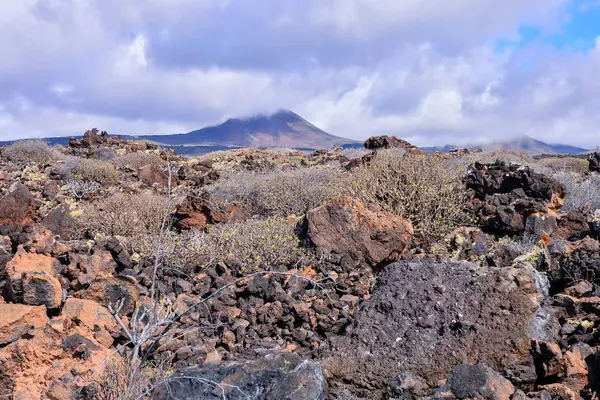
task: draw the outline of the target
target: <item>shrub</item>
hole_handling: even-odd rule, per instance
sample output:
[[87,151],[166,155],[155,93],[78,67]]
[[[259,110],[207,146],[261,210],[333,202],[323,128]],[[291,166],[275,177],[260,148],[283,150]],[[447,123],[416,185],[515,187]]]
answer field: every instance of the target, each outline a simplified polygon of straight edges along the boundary
[[600,209],[600,176],[596,175],[586,176],[571,172],[560,172],[553,174],[554,179],[565,186],[566,193],[565,198],[564,211],[583,211]]
[[5,149],[3,151],[3,155],[7,157],[10,161],[21,163],[27,163],[48,164],[57,159],[60,155],[57,151],[49,146],[45,141],[37,139],[29,139],[27,140],[21,140],[14,143]]
[[405,154],[395,151],[384,151],[379,153],[375,160],[369,165],[355,170],[352,185],[352,195],[365,203],[376,203],[384,209],[407,219],[413,223],[416,237],[422,241],[424,245],[430,245],[458,227],[471,224],[473,218],[464,208],[467,198],[462,182],[461,170],[440,157]]
[[260,270],[271,270],[279,266],[289,264],[297,252],[299,240],[295,234],[295,219],[269,218],[264,220],[253,220],[213,225],[207,232],[193,231],[185,233],[177,237],[171,235],[167,242],[175,240],[175,245],[166,243],[165,251],[172,267],[182,269],[215,266],[218,262],[223,262],[240,274],[254,272]]
[[493,163],[497,160],[503,161],[507,163],[515,163],[523,165],[530,165],[534,162],[532,155],[524,151],[514,150],[494,150],[492,151],[486,151],[478,153],[472,153],[462,158],[467,165],[476,162],[480,162],[485,164],[489,163]]
[[91,159],[72,158],[60,168],[60,173],[63,180],[75,180],[96,182],[102,185],[108,185],[117,182],[117,169],[113,163],[106,161]]
[[251,213],[266,216],[273,216],[284,217],[292,215],[300,216],[315,207],[338,195],[343,194],[346,175],[340,169],[331,167],[312,167],[284,171],[280,170],[259,173],[244,171],[235,173],[209,187],[208,191],[218,191],[229,200],[244,204]]
[[128,195],[119,193],[84,206],[83,211],[77,220],[81,227],[92,234],[100,234],[106,236],[119,236],[132,251],[138,251],[143,254],[150,255],[154,247],[154,242],[158,236],[164,215],[167,201],[165,197],[148,192],[135,195]]
[[117,153],[113,150],[111,148],[103,147],[98,147],[95,151],[92,156],[92,158],[105,161],[115,161],[118,157]]
[[541,173],[562,172],[572,172],[582,174],[589,172],[589,163],[587,160],[574,157],[557,158],[544,158],[539,160],[532,166],[536,171]]
[[157,154],[142,152],[131,152],[119,157],[117,164],[121,167],[127,167],[136,170],[147,165],[151,165],[160,169],[166,167],[166,162],[162,159]]

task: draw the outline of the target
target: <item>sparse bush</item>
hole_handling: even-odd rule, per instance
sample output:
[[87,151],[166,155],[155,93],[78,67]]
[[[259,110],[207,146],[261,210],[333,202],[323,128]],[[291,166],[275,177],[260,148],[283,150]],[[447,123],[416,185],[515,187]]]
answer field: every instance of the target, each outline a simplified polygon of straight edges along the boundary
[[166,167],[166,161],[160,158],[157,154],[142,152],[132,152],[119,157],[117,164],[121,167],[127,167],[136,170],[147,165],[151,165],[160,169]]
[[113,150],[111,148],[105,147],[98,147],[95,151],[92,156],[92,158],[104,161],[115,161],[118,157],[117,153]]
[[353,196],[365,203],[377,203],[384,209],[407,219],[413,223],[415,236],[427,245],[439,240],[458,227],[472,224],[472,216],[465,210],[466,196],[462,181],[462,170],[438,156],[404,155],[396,151],[384,151],[379,153],[376,159],[368,166],[356,169],[351,187]]
[[207,232],[193,231],[177,236],[172,235],[166,240],[165,249],[166,257],[173,268],[190,270],[196,268],[213,266],[222,261],[240,274],[255,272],[259,270],[270,270],[281,265],[287,265],[296,253],[299,241],[295,233],[295,219],[270,218],[265,220],[255,220],[213,225]]
[[586,159],[582,159],[574,157],[568,157],[560,158],[544,158],[539,160],[532,166],[536,172],[544,173],[559,172],[570,172],[582,174],[589,172],[589,163]]
[[60,169],[61,178],[66,181],[71,180],[75,180],[96,182],[102,185],[107,185],[115,183],[117,180],[117,170],[114,164],[110,162],[92,159],[70,158]]
[[60,157],[58,152],[49,146],[45,141],[37,139],[30,139],[26,140],[21,140],[14,143],[2,151],[3,155],[11,161],[21,163],[27,163],[48,164]]
[[564,211],[583,211],[600,209],[600,176],[596,175],[586,176],[572,172],[561,172],[553,174],[553,178],[564,185],[566,192],[565,198]]
[[134,365],[130,358],[118,358],[114,357],[107,362],[102,372],[94,380],[93,384],[96,390],[98,400],[119,400],[142,399],[150,398],[150,394],[154,386],[159,382],[164,382],[166,373],[159,368],[155,368],[150,365]]
[[485,164],[492,163],[498,160],[508,163],[515,163],[523,165],[531,165],[534,161],[532,155],[524,151],[514,150],[496,150],[492,151],[486,151],[478,153],[472,153],[462,158],[467,165],[476,162],[480,162]]
[[346,175],[340,169],[331,167],[312,167],[283,171],[279,170],[259,173],[246,171],[234,173],[226,179],[222,179],[207,189],[209,190],[220,191],[228,200],[243,203],[251,213],[266,216],[273,216],[284,217],[292,215],[300,216],[315,207],[338,195],[343,194]]
[[162,222],[167,201],[164,197],[148,192],[135,195],[128,195],[119,193],[84,206],[78,221],[83,230],[88,231],[92,234],[99,234],[107,236],[119,236],[130,249],[148,255],[155,245]]

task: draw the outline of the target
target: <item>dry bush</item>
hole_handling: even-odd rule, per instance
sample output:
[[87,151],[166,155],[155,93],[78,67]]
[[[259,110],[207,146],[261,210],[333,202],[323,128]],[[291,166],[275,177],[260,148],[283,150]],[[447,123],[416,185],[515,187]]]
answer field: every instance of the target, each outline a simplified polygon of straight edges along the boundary
[[117,153],[112,149],[107,147],[98,147],[91,156],[92,158],[104,161],[109,161],[114,162],[118,157]]
[[583,211],[600,209],[600,176],[596,175],[585,176],[574,172],[559,172],[552,175],[559,183],[563,184],[566,190],[565,201],[563,211]]
[[384,209],[407,219],[413,223],[416,237],[426,245],[433,243],[459,227],[472,224],[472,217],[464,208],[467,198],[462,182],[462,170],[438,156],[406,155],[396,151],[380,152],[374,162],[367,166],[355,170],[352,185],[352,195],[365,203],[377,203]]
[[146,399],[150,398],[151,391],[156,386],[157,382],[164,382],[166,373],[159,368],[153,368],[151,365],[142,367],[134,366],[129,358],[119,358],[113,357],[106,365],[101,373],[96,377],[92,383],[96,391],[97,400],[117,400]]
[[284,217],[292,215],[301,216],[309,210],[322,204],[332,198],[344,193],[344,183],[347,177],[339,168],[329,167],[311,167],[284,171],[280,170],[259,173],[245,171],[237,172],[209,187],[208,191],[217,191],[229,200],[243,204],[251,213],[263,216],[273,216]]
[[60,154],[54,149],[49,146],[45,141],[37,139],[29,139],[27,140],[21,140],[14,143],[3,150],[2,154],[11,161],[21,163],[34,163],[46,165],[60,158]]
[[167,202],[167,198],[148,192],[135,195],[128,195],[119,193],[84,206],[83,211],[77,219],[81,228],[93,234],[100,234],[106,236],[119,236],[130,249],[146,255],[152,254],[162,222]]
[[539,160],[532,166],[536,172],[544,173],[561,172],[570,172],[582,174],[589,172],[589,163],[586,159],[582,159],[574,157],[557,158],[551,157],[553,158],[544,158]]
[[117,182],[118,175],[116,167],[112,162],[95,159],[74,158],[67,161],[60,169],[60,174],[63,180],[76,180],[94,182],[104,185],[109,185]]
[[289,264],[297,252],[299,240],[295,234],[295,220],[282,218],[270,218],[263,220],[255,220],[213,225],[207,232],[193,231],[182,234],[178,236],[168,235],[164,244],[165,250],[165,256],[171,267],[188,270],[213,266],[222,261],[235,271],[241,274],[255,272],[259,270],[271,270],[279,266]]
[[147,165],[151,165],[160,169],[166,167],[166,162],[158,155],[153,153],[139,152],[130,152],[118,158],[117,164],[121,167],[127,167],[136,170]]
[[503,161],[507,163],[515,163],[523,165],[531,165],[534,161],[532,155],[524,151],[512,150],[495,150],[493,151],[486,151],[478,153],[472,153],[461,158],[467,165],[476,162],[480,162],[485,164],[489,163],[493,163],[497,160]]

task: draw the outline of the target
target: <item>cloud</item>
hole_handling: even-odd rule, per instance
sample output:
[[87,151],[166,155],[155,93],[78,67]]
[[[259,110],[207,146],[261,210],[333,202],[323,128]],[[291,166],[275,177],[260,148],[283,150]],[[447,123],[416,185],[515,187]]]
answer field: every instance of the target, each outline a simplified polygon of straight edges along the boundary
[[[77,134],[93,126],[113,132],[144,134],[184,132],[231,117],[290,107],[320,127],[336,135],[362,139],[374,134],[394,134],[419,144],[462,143],[527,134],[544,140],[590,146],[598,143],[598,71],[600,67],[600,45],[585,52],[569,47],[558,49],[538,39],[522,44],[520,28],[532,25],[548,36],[560,31],[574,2],[567,0],[544,0],[495,2],[491,0],[458,0],[454,2],[377,0],[258,0],[251,2],[241,0],[24,0],[3,4],[0,14],[0,138]],[[497,45],[501,41],[511,44],[500,50]]]

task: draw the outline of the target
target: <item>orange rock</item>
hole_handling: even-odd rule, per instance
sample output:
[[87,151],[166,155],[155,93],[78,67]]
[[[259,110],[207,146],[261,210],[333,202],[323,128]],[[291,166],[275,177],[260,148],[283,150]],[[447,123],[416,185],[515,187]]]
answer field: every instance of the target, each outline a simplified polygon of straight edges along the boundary
[[568,351],[563,356],[563,360],[565,367],[565,379],[561,382],[574,391],[579,392],[589,383],[588,378],[588,371],[585,359],[595,352],[587,345],[582,343],[576,344]]
[[108,309],[92,300],[79,299],[73,298],[67,298],[62,309],[61,316],[68,317],[79,325],[86,327],[91,331],[97,331],[98,329],[105,330],[109,332],[119,332],[120,328],[114,318],[110,313]]
[[56,276],[56,271],[55,266],[58,261],[54,258],[40,254],[26,253],[22,246],[19,246],[19,248],[13,259],[6,264],[6,273],[9,277],[9,279],[21,279],[21,275],[24,273],[45,273],[52,276]]
[[46,308],[43,306],[30,306],[18,304],[0,304],[0,314],[3,318],[0,318],[0,346],[18,340],[23,334],[32,329],[42,327],[48,322],[48,318],[46,314]]
[[581,397],[572,390],[566,386],[561,384],[550,384],[540,387],[544,390],[548,392],[553,400],[579,400]]

